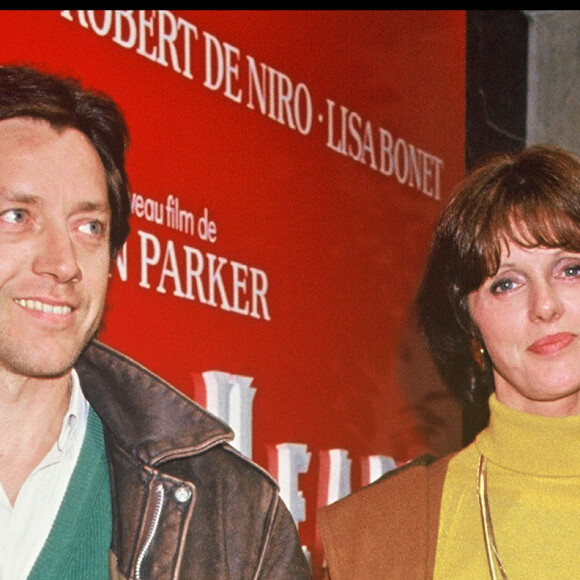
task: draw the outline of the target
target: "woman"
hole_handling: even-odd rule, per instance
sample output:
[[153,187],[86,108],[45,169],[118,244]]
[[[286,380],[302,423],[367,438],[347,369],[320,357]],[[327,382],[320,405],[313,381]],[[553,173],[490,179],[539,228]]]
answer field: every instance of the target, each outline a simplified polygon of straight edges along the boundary
[[575,578],[580,576],[580,349],[580,159],[559,148],[535,145],[516,155],[497,155],[466,176],[438,222],[418,299],[418,317],[430,351],[448,388],[465,403],[489,399],[490,422],[469,446],[457,453],[434,462],[418,459],[352,495],[319,511],[319,524],[331,580],[434,578],[438,579]]

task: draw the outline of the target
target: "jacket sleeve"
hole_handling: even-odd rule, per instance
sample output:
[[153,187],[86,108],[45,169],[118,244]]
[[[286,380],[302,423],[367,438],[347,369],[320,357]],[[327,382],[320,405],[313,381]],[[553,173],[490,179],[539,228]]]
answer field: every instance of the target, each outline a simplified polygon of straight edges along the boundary
[[281,498],[276,493],[275,502],[269,527],[265,532],[266,536],[261,561],[260,571],[257,577],[260,580],[310,580],[311,572],[300,543],[295,523]]

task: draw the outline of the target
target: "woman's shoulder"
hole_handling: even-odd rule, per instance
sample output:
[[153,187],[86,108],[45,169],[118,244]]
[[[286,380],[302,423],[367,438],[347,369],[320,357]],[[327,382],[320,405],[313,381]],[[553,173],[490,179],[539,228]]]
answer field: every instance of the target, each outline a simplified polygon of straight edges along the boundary
[[[319,517],[321,521],[328,519],[334,520],[341,519],[348,520],[352,517],[353,521],[360,519],[363,514],[378,516],[383,512],[391,512],[396,506],[389,500],[396,500],[396,504],[411,502],[418,496],[425,495],[428,478],[428,474],[431,470],[433,465],[437,465],[441,462],[447,463],[447,457],[439,460],[433,455],[426,454],[420,456],[413,460],[386,473],[377,480],[330,505],[319,509]],[[442,472],[443,476],[445,472],[443,468]]]
[[420,552],[427,553],[433,531],[437,529],[441,496],[447,466],[451,455],[437,460],[434,456],[424,455],[384,475],[376,481],[340,500],[319,510],[318,523],[326,557],[330,561],[333,580],[350,576],[336,574],[336,569],[354,570],[363,565],[367,574],[370,569],[377,572],[387,566],[390,570],[401,569],[413,562]]

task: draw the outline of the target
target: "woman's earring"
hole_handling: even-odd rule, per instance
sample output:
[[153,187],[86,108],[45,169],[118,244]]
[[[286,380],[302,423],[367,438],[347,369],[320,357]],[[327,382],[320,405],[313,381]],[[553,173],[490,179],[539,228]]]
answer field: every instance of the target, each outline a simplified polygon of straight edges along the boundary
[[470,344],[470,348],[472,357],[478,366],[481,371],[482,371],[486,368],[485,350],[480,341],[476,338],[472,336]]

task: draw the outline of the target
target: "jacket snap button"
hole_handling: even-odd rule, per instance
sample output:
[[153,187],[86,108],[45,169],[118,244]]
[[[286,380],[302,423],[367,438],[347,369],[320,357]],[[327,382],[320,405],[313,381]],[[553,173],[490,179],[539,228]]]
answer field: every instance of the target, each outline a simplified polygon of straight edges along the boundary
[[182,486],[175,489],[174,494],[175,500],[180,503],[185,503],[191,498],[192,494],[191,490],[188,487]]

